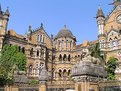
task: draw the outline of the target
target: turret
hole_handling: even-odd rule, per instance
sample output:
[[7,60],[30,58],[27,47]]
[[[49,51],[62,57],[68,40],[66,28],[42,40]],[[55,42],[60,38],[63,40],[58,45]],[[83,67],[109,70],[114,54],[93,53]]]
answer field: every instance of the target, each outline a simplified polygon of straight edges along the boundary
[[121,5],[121,0],[114,0],[114,1],[113,3],[115,7],[119,5]]
[[97,21],[98,29],[98,34],[99,36],[104,34],[104,26],[105,20],[105,16],[102,10],[100,5],[99,5],[96,17]]
[[100,5],[99,5],[96,17],[97,21],[98,29],[98,36],[100,45],[100,49],[104,49],[105,47],[106,38],[104,29],[105,21],[105,16],[102,10]]

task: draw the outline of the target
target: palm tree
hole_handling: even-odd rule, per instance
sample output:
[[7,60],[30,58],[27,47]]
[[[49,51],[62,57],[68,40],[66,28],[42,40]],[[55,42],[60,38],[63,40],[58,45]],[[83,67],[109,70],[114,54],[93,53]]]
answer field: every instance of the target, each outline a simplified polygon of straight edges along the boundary
[[97,58],[99,58],[100,59],[102,64],[105,65],[106,62],[105,61],[106,56],[104,52],[100,50],[99,43],[96,43],[96,44],[92,46],[89,50],[91,51],[91,56]]

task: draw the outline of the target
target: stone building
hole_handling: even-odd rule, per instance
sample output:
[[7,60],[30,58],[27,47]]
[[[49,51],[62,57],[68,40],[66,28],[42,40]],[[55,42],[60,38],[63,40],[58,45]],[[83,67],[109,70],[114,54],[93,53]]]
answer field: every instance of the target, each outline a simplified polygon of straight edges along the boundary
[[43,67],[46,66],[48,73],[49,79],[48,84],[53,84],[53,88],[57,87],[55,86],[61,86],[57,88],[73,88],[74,83],[70,77],[71,70],[74,65],[79,62],[82,56],[82,52],[84,53],[87,48],[92,46],[98,43],[100,44],[100,48],[106,55],[106,62],[108,61],[110,57],[112,57],[117,58],[119,65],[119,66],[116,71],[118,81],[119,80],[121,79],[120,75],[121,73],[121,23],[121,0],[115,0],[112,4],[114,8],[108,16],[105,16],[102,9],[101,10],[101,6],[99,6],[96,16],[97,23],[98,27],[98,40],[93,41],[89,42],[88,40],[84,41],[84,43],[77,45],[76,42],[76,36],[74,36],[72,32],[66,26],[66,25],[59,31],[57,35],[53,37],[53,36],[50,37],[45,30],[43,24],[38,28],[33,30],[31,25],[30,27],[29,25],[28,32],[24,35],[17,34],[14,30],[9,30],[7,29],[7,25],[9,20],[9,16],[10,14],[8,8],[4,13],[0,5],[0,52],[4,44],[17,45],[18,45],[20,50],[24,53],[26,54],[27,60],[27,76],[31,78],[38,78],[40,74]]

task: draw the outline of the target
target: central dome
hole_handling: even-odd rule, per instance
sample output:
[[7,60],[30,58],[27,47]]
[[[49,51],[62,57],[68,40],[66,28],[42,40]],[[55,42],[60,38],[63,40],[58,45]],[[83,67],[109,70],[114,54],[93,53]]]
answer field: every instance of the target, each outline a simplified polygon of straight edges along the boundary
[[56,37],[57,38],[67,37],[75,39],[73,38],[75,38],[72,33],[69,29],[68,30],[65,24],[64,28],[59,31]]

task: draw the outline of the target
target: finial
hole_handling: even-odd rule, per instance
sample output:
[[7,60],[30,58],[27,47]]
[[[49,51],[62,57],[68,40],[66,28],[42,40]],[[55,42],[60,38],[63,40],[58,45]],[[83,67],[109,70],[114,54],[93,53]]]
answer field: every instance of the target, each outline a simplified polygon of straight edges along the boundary
[[9,11],[9,7],[7,7],[5,14],[9,16],[10,15]]
[[99,3],[98,9],[101,10],[101,5]]
[[64,28],[67,28],[66,24],[65,26],[64,24]]
[[29,25],[29,30],[28,30],[31,34],[32,32],[32,27],[33,26]]
[[43,23],[41,23],[41,28],[43,28]]

